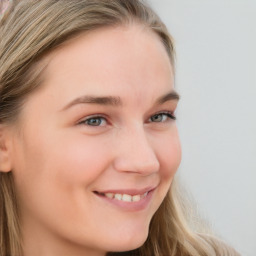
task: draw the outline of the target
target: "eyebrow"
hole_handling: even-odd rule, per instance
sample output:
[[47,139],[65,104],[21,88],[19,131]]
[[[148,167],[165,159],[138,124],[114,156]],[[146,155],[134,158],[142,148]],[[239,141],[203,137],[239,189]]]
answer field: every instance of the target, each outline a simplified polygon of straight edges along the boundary
[[[67,109],[75,105],[82,104],[94,104],[108,106],[121,106],[123,105],[122,101],[120,97],[110,96],[100,96],[86,95],[75,99],[65,106],[62,110],[62,111]],[[175,91],[172,91],[160,97],[156,100],[156,105],[160,105],[163,104],[168,101],[174,100],[178,101],[180,98],[179,94]]]
[[164,95],[157,99],[156,103],[158,104],[156,105],[160,105],[168,101],[174,100],[178,101],[180,98],[179,94],[175,91],[172,91]]
[[120,97],[108,96],[91,96],[87,95],[75,99],[65,106],[62,110],[65,110],[75,105],[82,104],[93,104],[102,105],[117,106],[121,106],[122,104]]

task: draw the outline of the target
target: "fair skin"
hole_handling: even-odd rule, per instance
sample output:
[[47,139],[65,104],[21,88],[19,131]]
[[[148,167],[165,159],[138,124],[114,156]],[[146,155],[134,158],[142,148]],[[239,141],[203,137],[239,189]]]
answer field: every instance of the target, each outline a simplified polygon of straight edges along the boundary
[[122,251],[135,249],[143,244],[148,235],[149,223],[168,191],[181,159],[180,144],[176,124],[172,117],[178,102],[174,89],[174,77],[172,67],[164,46],[155,34],[142,26],[133,24],[125,27],[106,28],[97,30],[73,39],[47,57],[48,64],[44,76],[44,82],[41,88],[30,95],[24,105],[18,121],[9,132],[9,164],[13,172],[18,199],[24,248],[24,256],[57,256],[104,255],[109,251]]

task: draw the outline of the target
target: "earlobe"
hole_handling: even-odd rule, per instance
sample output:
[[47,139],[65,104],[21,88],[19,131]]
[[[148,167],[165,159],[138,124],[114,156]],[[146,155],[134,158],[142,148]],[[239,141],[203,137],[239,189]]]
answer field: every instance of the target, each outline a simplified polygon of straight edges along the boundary
[[10,172],[11,170],[11,161],[10,150],[11,146],[10,141],[10,135],[7,129],[9,128],[5,126],[2,126],[0,123],[0,172]]

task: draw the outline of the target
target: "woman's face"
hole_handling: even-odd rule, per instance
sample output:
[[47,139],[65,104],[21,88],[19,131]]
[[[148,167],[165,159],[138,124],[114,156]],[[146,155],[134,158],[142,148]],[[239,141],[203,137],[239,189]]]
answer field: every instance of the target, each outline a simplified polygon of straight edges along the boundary
[[47,57],[48,65],[45,71],[43,86],[29,96],[22,109],[12,145],[12,167],[19,203],[25,255],[79,255],[87,251],[87,255],[99,255],[109,251],[121,251],[134,249],[142,245],[147,237],[150,220],[162,202],[170,186],[181,159],[180,144],[176,124],[172,118],[177,104],[177,96],[174,91],[174,76],[168,56],[159,38],[153,33],[139,25],[132,25],[128,27],[107,28],[98,30],[76,38],[52,53]]

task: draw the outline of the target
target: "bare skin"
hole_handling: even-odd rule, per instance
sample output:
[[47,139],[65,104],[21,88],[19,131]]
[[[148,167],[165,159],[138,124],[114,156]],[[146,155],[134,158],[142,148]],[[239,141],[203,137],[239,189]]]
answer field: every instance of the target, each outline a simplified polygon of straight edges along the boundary
[[77,37],[47,57],[49,62],[46,70],[44,83],[40,89],[29,96],[22,110],[19,122],[10,132],[6,133],[6,138],[9,142],[9,165],[13,172],[21,215],[21,222],[25,256],[71,256],[89,255],[94,256],[104,255],[109,251],[122,251],[135,249],[143,244],[148,235],[149,223],[168,191],[181,159],[180,144],[176,124],[173,117],[178,101],[174,89],[174,77],[171,64],[164,47],[158,37],[152,32],[138,25],[131,25],[126,27],[105,28]]

